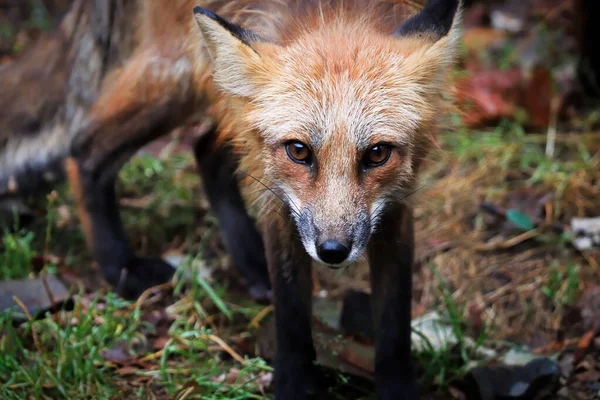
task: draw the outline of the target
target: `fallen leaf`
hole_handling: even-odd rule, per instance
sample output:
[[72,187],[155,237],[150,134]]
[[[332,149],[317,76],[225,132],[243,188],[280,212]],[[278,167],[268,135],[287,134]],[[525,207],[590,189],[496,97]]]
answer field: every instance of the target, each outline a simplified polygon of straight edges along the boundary
[[524,231],[530,231],[535,227],[530,216],[518,210],[514,209],[508,209],[506,212],[506,218],[514,225]]
[[512,118],[514,114],[521,95],[520,90],[521,73],[519,69],[510,69],[505,71],[495,70],[486,70],[473,72],[468,76],[459,81],[456,86],[456,95],[457,101],[465,111],[463,115],[463,122],[470,127],[480,126],[488,122],[497,120],[501,118]]
[[583,372],[575,375],[575,379],[579,381],[585,381],[596,382],[600,381],[600,371],[596,370],[590,370]]
[[536,66],[531,72],[525,84],[524,100],[524,104],[529,114],[530,122],[534,128],[540,129],[544,129],[548,127],[550,120],[552,92],[552,76],[550,72],[546,67]]
[[122,375],[129,375],[134,373],[139,370],[138,368],[131,366],[124,366],[126,367],[118,368],[116,371],[117,374]]
[[166,346],[167,342],[171,339],[168,337],[162,336],[154,340],[153,345],[154,349],[159,350],[163,349]]
[[594,331],[589,331],[584,334],[581,338],[578,343],[577,348],[574,354],[574,365],[579,364],[584,357],[593,340],[597,333],[598,332]]
[[131,360],[132,358],[128,351],[127,347],[122,343],[112,348],[108,349],[103,349],[100,353],[102,357],[105,361],[110,362],[116,364],[124,364]]

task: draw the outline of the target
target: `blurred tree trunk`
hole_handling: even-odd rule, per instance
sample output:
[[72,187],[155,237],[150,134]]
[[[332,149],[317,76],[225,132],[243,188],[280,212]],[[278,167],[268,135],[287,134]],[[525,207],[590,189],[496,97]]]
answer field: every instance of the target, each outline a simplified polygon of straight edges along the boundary
[[578,73],[581,80],[587,93],[596,97],[600,97],[600,48],[598,45],[598,39],[600,36],[600,1],[596,0],[576,0],[576,19],[578,34],[578,40],[580,56],[580,60],[578,68]]

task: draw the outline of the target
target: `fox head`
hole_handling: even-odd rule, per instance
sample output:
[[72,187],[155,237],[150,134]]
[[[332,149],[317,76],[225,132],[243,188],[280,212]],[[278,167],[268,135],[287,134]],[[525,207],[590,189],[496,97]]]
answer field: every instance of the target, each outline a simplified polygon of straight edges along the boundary
[[194,12],[213,65],[213,79],[217,86],[235,105],[239,128],[233,134],[246,145],[244,151],[253,164],[247,166],[258,172],[261,182],[286,203],[307,252],[316,260],[330,266],[342,266],[360,257],[388,204],[400,201],[412,192],[417,170],[431,141],[442,105],[445,76],[453,61],[459,32],[459,0],[431,0],[423,10],[399,26],[390,27],[360,13],[320,10],[297,25],[297,31],[280,41],[269,41],[202,8],[196,8]]

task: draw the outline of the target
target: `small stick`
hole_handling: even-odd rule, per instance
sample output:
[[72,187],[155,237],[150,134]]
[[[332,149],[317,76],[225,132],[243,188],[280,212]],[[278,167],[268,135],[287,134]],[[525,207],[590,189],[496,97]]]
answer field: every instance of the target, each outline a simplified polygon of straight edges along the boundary
[[147,289],[142,293],[136,302],[134,306],[134,310],[136,308],[141,308],[142,305],[151,294],[156,291],[160,291],[165,290],[171,288],[173,288],[173,284],[171,280],[168,282],[164,283]]
[[539,229],[537,228],[532,230],[525,232],[504,242],[487,244],[477,244],[473,249],[480,251],[486,251],[500,249],[505,249],[516,246],[526,240],[533,238],[539,234]]
[[203,335],[202,338],[207,338],[211,340],[221,347],[223,350],[227,352],[230,356],[243,365],[247,365],[246,364],[245,360],[226,343],[221,339],[213,334],[208,334],[210,335]]
[[560,100],[558,96],[555,96],[552,100],[550,105],[551,111],[550,121],[547,134],[547,139],[545,152],[547,157],[553,158],[555,149],[555,145],[557,133],[558,113],[558,109],[560,106]]
[[60,320],[58,312],[57,314],[58,308],[58,307],[52,292],[47,281],[47,271],[44,270],[41,275],[41,279],[46,293],[51,304],[51,309],[54,314],[54,319],[57,324]]
[[250,325],[256,328],[259,328],[260,324],[260,323],[265,316],[273,310],[273,305],[269,305],[261,310],[251,322]]
[[27,317],[29,322],[31,322],[32,335],[34,343],[38,352],[41,356],[45,356],[43,351],[37,335],[37,333],[33,325],[33,318],[29,311],[25,305],[18,297],[14,296],[13,295],[13,299],[23,311]]

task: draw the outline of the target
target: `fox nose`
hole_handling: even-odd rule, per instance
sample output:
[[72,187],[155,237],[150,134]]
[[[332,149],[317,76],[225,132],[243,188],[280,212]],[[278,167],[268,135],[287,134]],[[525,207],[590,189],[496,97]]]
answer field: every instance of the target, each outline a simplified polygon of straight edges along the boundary
[[320,259],[324,262],[328,264],[338,264],[343,262],[348,256],[350,252],[350,248],[340,242],[336,240],[327,240],[318,246],[317,252]]

